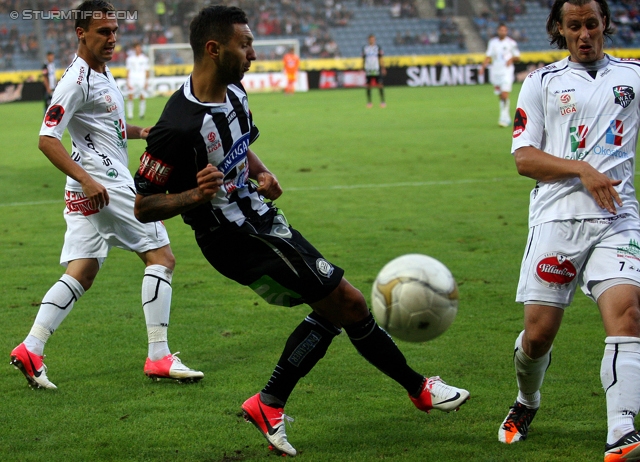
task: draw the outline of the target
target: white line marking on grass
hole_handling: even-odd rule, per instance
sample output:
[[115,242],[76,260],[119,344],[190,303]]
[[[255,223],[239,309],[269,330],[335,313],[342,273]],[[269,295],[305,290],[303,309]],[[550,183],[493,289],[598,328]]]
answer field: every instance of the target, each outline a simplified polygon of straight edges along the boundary
[[[458,185],[476,183],[485,183],[509,181],[517,181],[528,178],[520,177],[508,178],[474,179],[449,180],[416,182],[382,183],[376,184],[334,185],[282,188],[286,191],[309,191],[332,190],[361,189],[388,188],[409,187],[435,186],[444,185]],[[38,205],[58,204],[63,205],[64,201],[62,199],[58,200],[38,201],[25,202],[0,203],[0,207],[12,207]]]
[[14,207],[21,206],[38,205],[59,204],[63,205],[65,201],[61,199],[59,200],[38,201],[24,202],[20,202],[6,203],[4,204],[0,203],[0,207]]
[[513,178],[503,178],[481,179],[455,180],[430,181],[418,182],[383,183],[375,184],[347,185],[342,185],[299,187],[283,188],[284,191],[307,191],[330,190],[359,189],[389,188],[408,187],[434,186],[443,185],[457,185],[475,183],[483,183],[509,181],[519,180],[523,177],[517,177]]

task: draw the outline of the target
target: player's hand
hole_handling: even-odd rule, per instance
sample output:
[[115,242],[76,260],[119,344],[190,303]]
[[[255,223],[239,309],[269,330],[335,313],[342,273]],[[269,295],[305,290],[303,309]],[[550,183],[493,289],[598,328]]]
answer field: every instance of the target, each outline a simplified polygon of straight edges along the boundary
[[198,172],[196,176],[198,186],[197,191],[201,198],[202,202],[210,201],[219,190],[223,183],[224,174],[211,164],[208,164],[205,168]]
[[87,182],[81,184],[84,193],[90,204],[92,209],[97,210],[101,209],[109,205],[109,195],[107,189],[101,184],[89,177]]
[[152,127],[144,127],[146,128],[142,128],[140,132],[140,139],[147,139],[147,138]]
[[281,196],[283,192],[276,177],[272,173],[268,172],[262,172],[257,175],[258,187],[257,192],[266,198],[271,200],[275,200]]
[[615,215],[616,209],[615,205],[622,206],[622,201],[614,187],[621,184],[621,180],[612,180],[606,175],[598,171],[585,162],[585,167],[580,174],[580,179],[587,190],[591,193],[599,207],[605,209]]

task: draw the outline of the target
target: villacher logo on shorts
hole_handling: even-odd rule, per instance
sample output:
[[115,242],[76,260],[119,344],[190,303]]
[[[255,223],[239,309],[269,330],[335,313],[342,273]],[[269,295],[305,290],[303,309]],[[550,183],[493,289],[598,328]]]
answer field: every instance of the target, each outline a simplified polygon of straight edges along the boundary
[[333,274],[334,268],[330,263],[323,259],[319,258],[316,262],[316,266],[317,270],[322,276],[329,277]]
[[536,280],[547,287],[554,289],[565,289],[576,278],[577,271],[572,261],[566,255],[556,252],[551,252],[542,256],[536,265]]

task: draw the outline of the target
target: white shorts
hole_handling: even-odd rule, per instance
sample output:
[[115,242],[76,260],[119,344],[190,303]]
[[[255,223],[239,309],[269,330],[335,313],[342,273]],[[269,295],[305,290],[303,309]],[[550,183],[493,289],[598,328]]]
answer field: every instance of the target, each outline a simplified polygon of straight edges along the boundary
[[97,258],[101,266],[112,247],[116,247],[141,253],[160,248],[169,244],[168,232],[162,222],[142,223],[135,218],[133,211],[135,199],[135,192],[129,187],[124,187],[109,189],[109,205],[97,211],[91,209],[85,196],[82,192],[65,191],[65,200],[66,204],[64,215],[67,225],[60,260],[61,265],[66,267],[69,261],[85,258]]
[[128,90],[127,95],[132,95],[134,99],[140,97],[147,98],[148,96],[145,80],[133,80],[127,83],[131,86],[131,88],[127,87]]
[[522,263],[516,299],[519,303],[532,302],[545,302],[558,306],[568,306],[571,302],[578,284],[586,295],[594,300],[592,289],[597,283],[612,279],[627,279],[640,283],[640,220],[628,214],[622,214],[609,218],[582,220],[570,220],[544,223],[530,228],[529,235]]
[[494,94],[499,95],[503,92],[511,93],[514,80],[514,75],[511,73],[502,73],[500,74],[491,74],[490,77],[491,84],[493,85],[494,90]]

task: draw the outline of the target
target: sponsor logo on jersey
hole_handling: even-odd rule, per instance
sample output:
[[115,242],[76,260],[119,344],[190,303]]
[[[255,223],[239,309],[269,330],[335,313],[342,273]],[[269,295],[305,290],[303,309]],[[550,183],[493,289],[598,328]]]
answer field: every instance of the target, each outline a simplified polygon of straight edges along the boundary
[[118,141],[116,144],[121,148],[127,148],[126,131],[126,125],[122,119],[118,119],[117,121],[113,121],[114,126],[118,137]]
[[85,68],[86,67],[82,66],[80,68],[78,77],[76,83],[79,85],[83,82],[85,74]]
[[106,173],[106,174],[109,178],[116,179],[118,176],[119,175],[117,170],[113,168],[110,168]]
[[536,271],[535,276],[538,282],[551,289],[565,289],[576,278],[577,271],[572,261],[566,255],[556,252],[552,252],[544,255],[540,258],[536,265]]
[[222,146],[220,141],[218,140],[217,139],[216,134],[213,132],[209,132],[207,136],[207,140],[212,144],[207,143],[207,153],[210,153],[214,151],[219,149]]
[[111,103],[112,101],[112,97],[108,94],[105,95],[105,100],[107,103]]
[[244,161],[249,147],[249,134],[247,133],[237,140],[223,160],[217,167],[220,171],[224,173],[226,177],[229,172],[238,164]]
[[156,185],[163,186],[167,183],[173,167],[155,158],[145,151],[141,159],[141,163],[137,173]]
[[237,117],[236,111],[234,110],[233,110],[228,114],[227,115],[227,120],[228,124],[231,124]]
[[514,118],[513,139],[519,137],[525,130],[527,123],[527,116],[525,112],[522,108],[517,108]]
[[618,120],[612,120],[609,125],[607,129],[605,138],[607,143],[616,146],[622,146],[623,130],[624,126],[622,121]]
[[88,216],[99,212],[99,210],[92,208],[89,200],[84,193],[65,190],[65,202],[67,209],[66,213],[71,213],[75,212],[80,213],[85,216]]
[[623,85],[613,87],[614,100],[615,104],[617,104],[625,108],[630,104],[635,97],[633,87],[624,85]]
[[53,127],[57,126],[62,119],[64,115],[65,111],[63,107],[59,105],[50,106],[46,113],[45,117],[44,122],[47,127]]
[[[563,90],[563,92],[558,96],[558,100],[560,112],[560,115],[563,116],[577,112],[576,105],[574,101],[573,95],[569,93],[565,93],[567,90]],[[569,91],[575,91],[573,90],[568,90]]]
[[585,149],[586,145],[586,139],[588,131],[588,126],[584,125],[577,126],[570,126],[570,135],[571,153],[576,154],[579,149]]
[[640,246],[637,241],[631,239],[628,245],[624,247],[617,247],[617,257],[625,257],[634,259],[640,261]]
[[325,260],[321,258],[319,258],[316,262],[316,268],[320,275],[324,276],[328,278],[333,274],[334,268],[330,263]]
[[109,113],[117,110],[117,105],[113,104],[115,105],[108,105],[106,109]]

